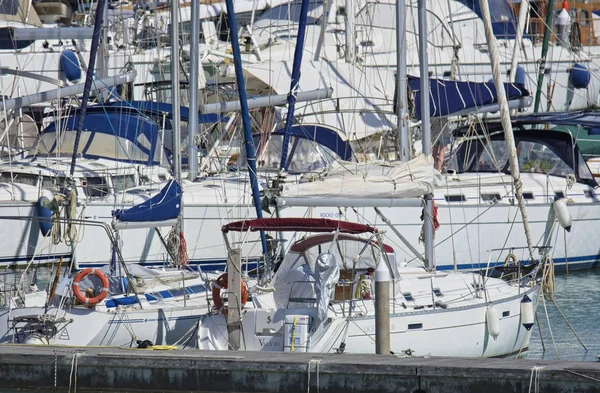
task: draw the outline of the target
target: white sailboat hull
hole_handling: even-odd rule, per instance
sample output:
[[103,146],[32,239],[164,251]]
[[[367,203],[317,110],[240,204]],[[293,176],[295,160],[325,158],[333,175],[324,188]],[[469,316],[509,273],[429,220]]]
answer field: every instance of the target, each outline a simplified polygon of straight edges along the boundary
[[[510,190],[508,175],[461,175],[460,180],[448,178],[446,187],[438,187],[435,198],[440,226],[435,235],[435,255],[438,269],[477,269],[497,265],[503,265],[508,251],[488,253],[494,249],[526,245],[521,217]],[[547,177],[542,174],[526,173],[522,176],[525,192],[530,192],[535,198],[526,201],[533,245],[552,247],[550,254],[558,268],[578,269],[597,266],[600,262],[600,251],[596,245],[596,234],[600,232],[600,209],[592,188],[582,184],[574,184],[565,195],[569,200],[568,208],[573,220],[572,230],[568,233],[555,223],[551,203],[556,191],[565,190],[566,179],[557,177]],[[185,202],[184,229],[190,263],[202,265],[206,269],[222,269],[226,260],[226,248],[220,228],[227,222],[254,217],[255,212],[249,197],[243,194],[243,184],[239,183],[227,190],[228,202],[223,202],[223,193],[217,192],[212,196],[194,194],[194,187],[189,187],[184,195]],[[36,216],[35,204],[26,202],[0,202],[0,217],[21,216],[24,220],[4,220],[0,230],[0,265],[26,265],[32,258],[44,262],[57,262],[62,256],[67,262],[73,250],[63,241],[57,245],[41,235],[37,221],[31,219]],[[367,223],[385,231],[386,240],[396,248],[399,261],[418,261],[400,239],[376,214],[373,208],[359,207],[354,209],[289,207],[280,210],[281,217],[299,217],[308,216]],[[168,254],[154,229],[132,229],[119,232],[122,253],[125,261],[153,265],[163,265],[169,261]],[[104,228],[95,226],[82,226],[79,230],[80,242],[75,244],[75,254],[80,266],[101,266],[111,261],[111,246]],[[405,200],[406,207],[379,208],[398,231],[421,252],[418,242],[422,223],[420,219],[422,211],[419,200]],[[113,202],[92,201],[86,206],[83,217],[92,222],[103,222],[110,226]],[[257,233],[235,235],[247,256],[259,258],[262,251]],[[482,202],[481,194],[502,196],[497,203]],[[514,255],[520,260],[529,260],[524,250],[515,250]],[[460,196],[465,201],[447,202]],[[554,229],[547,240],[547,232],[554,224]],[[164,236],[171,228],[161,228]]]
[[[396,306],[396,310],[390,310],[390,328],[391,351],[397,354],[409,354],[421,356],[503,357],[526,352],[529,345],[530,333],[521,325],[520,304],[526,290],[493,303],[500,316],[500,333],[495,340],[489,333],[486,322],[486,303],[474,301],[472,305],[445,309],[403,310],[401,306]],[[371,311],[367,316],[354,316],[348,319],[330,313],[330,321],[320,325],[305,344],[301,343],[295,351],[329,353],[336,352],[343,341],[346,353],[375,353],[375,317],[373,312],[373,301],[358,301],[353,312],[360,313],[364,308]],[[254,351],[284,351],[285,346],[291,352],[290,345],[285,343],[284,331],[281,327],[286,315],[311,315],[310,309],[281,309],[275,310],[249,309],[244,312],[243,325],[243,349]],[[228,350],[226,321],[222,315],[212,315],[204,318],[202,322],[200,349],[211,350]],[[279,333],[275,335],[268,335],[266,327],[267,315],[271,316],[272,330]],[[535,300],[536,288],[527,290],[527,295]]]

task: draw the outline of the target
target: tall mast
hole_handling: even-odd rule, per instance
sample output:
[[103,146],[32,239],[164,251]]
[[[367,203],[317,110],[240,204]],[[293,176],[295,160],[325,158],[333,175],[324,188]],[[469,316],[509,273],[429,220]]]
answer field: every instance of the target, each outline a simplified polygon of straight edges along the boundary
[[[426,0],[418,0],[418,20],[419,42],[420,80],[420,88],[422,140],[422,151],[425,156],[431,156],[430,116],[430,91],[427,47],[427,26],[426,19],[427,15],[426,4]],[[425,259],[428,270],[435,270],[435,265],[433,241],[433,195],[428,194],[423,197],[425,202],[424,227]]]
[[345,11],[346,15],[345,34],[346,48],[345,61],[351,64],[354,64],[355,54],[354,55],[355,47],[354,20],[353,0],[345,0]]
[[[535,99],[534,104],[534,113],[538,113],[539,109],[542,86],[545,72],[546,60],[548,49],[552,23],[553,19],[554,9],[555,0],[548,0],[545,23],[543,41],[542,49],[539,67],[538,76],[537,87]],[[488,15],[489,17],[489,10],[488,6],[487,1],[485,3]],[[489,38],[488,40],[488,46],[489,44]],[[482,16],[483,14],[483,9],[482,10]]]
[[190,81],[189,85],[190,91],[190,107],[188,145],[188,179],[193,181],[197,176],[197,151],[195,141],[198,128],[198,88],[199,66],[199,0],[192,0],[191,9],[191,30],[190,51],[191,55],[190,64]]
[[520,7],[518,23],[513,51],[513,53],[510,71],[510,82],[513,83],[515,82],[518,60],[518,53],[522,45],[523,33],[529,9],[529,0],[521,0]]
[[291,80],[291,85],[287,100],[288,104],[288,109],[286,119],[284,137],[282,145],[282,153],[280,165],[280,171],[284,172],[288,156],[288,149],[290,134],[294,117],[295,105],[299,88],[300,71],[302,62],[302,54],[304,46],[305,32],[306,28],[308,8],[310,0],[302,0],[300,14],[299,25],[295,49]]
[[72,159],[70,169],[70,177],[72,177],[74,173],[76,160],[78,152],[84,120],[86,115],[89,97],[91,89],[99,43],[101,30],[103,22],[103,13],[105,0],[99,0],[96,9],[93,34],[90,51],[90,55],[87,69],[85,82],[80,112],[78,120],[77,129],[73,150]]
[[171,95],[172,109],[173,143],[172,156],[174,177],[181,186],[181,153],[180,138],[181,134],[180,113],[180,94],[179,69],[179,0],[171,0],[170,8],[171,18],[171,35],[170,39],[171,49],[171,60],[170,64],[171,84]]
[[[506,148],[509,154],[509,161],[511,173],[515,187],[515,191],[522,217],[524,226],[527,244],[531,260],[534,260],[532,243],[529,232],[528,221],[520,177],[517,153],[512,126],[510,118],[510,113],[500,69],[500,58],[495,36],[493,33],[489,8],[488,0],[479,0],[483,19],[488,49],[490,54],[494,83],[496,88],[501,118],[501,123],[504,130]],[[547,25],[546,31],[550,30]]]
[[[263,218],[258,184],[255,151],[248,106],[239,44],[237,24],[235,17],[235,12],[233,4],[233,0],[226,0],[227,16],[230,32],[230,37],[232,48],[236,78],[240,103],[244,134],[244,143],[246,151],[248,170],[251,183],[252,195],[256,211],[257,218]],[[266,260],[266,267],[268,273],[270,268],[270,263],[267,251],[266,237],[263,231],[260,232],[263,254]]]
[[398,134],[397,143],[397,151],[401,161],[409,161],[408,127],[407,100],[406,61],[406,46],[405,39],[406,35],[405,14],[406,7],[405,0],[396,0],[396,58],[397,62],[396,85],[397,96],[396,109]]

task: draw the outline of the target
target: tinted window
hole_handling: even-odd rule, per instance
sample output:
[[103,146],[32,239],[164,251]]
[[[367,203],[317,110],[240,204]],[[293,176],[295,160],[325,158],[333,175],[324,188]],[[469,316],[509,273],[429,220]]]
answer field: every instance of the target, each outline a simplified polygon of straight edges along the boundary
[[16,15],[19,9],[19,1],[17,0],[0,0],[0,13],[8,15]]
[[[22,49],[32,44],[34,41],[15,41],[12,37],[12,28],[0,28],[0,49]],[[0,0],[1,3],[4,0]]]
[[87,184],[84,187],[85,192],[88,197],[104,197],[108,195],[108,185],[105,177],[87,177],[86,180]]
[[135,180],[135,176],[133,174],[131,175],[126,175],[112,176],[113,188],[115,193],[119,192],[123,190],[131,188],[136,186]]
[[0,182],[11,183],[11,182],[33,186],[37,185],[38,177],[37,175],[26,174],[18,173],[13,173],[12,176],[10,172],[5,172],[0,175]]

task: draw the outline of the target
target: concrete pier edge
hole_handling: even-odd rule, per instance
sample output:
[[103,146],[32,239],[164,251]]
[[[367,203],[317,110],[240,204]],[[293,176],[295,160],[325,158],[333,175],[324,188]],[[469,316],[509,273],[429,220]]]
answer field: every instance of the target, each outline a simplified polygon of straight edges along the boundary
[[370,355],[226,351],[212,352],[193,350],[151,350],[108,348],[79,348],[52,346],[0,345],[0,389],[31,389],[67,391],[76,387],[77,391],[158,392],[251,392],[255,393],[288,392],[354,393],[384,392],[455,393],[461,392],[488,393],[528,392],[538,386],[540,392],[549,393],[577,392],[582,393],[600,392],[600,362],[577,362],[527,359],[431,358]]

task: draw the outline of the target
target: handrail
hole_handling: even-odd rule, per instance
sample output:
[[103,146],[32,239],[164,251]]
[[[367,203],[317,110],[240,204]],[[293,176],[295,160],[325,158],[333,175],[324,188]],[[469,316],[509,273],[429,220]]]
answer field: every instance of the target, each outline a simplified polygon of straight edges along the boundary
[[56,222],[67,223],[82,225],[87,225],[95,227],[99,227],[104,229],[111,244],[116,252],[118,258],[126,274],[129,276],[129,272],[122,255],[117,241],[113,235],[111,227],[106,222],[90,220],[74,219],[58,217],[54,218],[50,218],[35,216],[26,217],[20,216],[0,216],[0,220],[32,221]]

